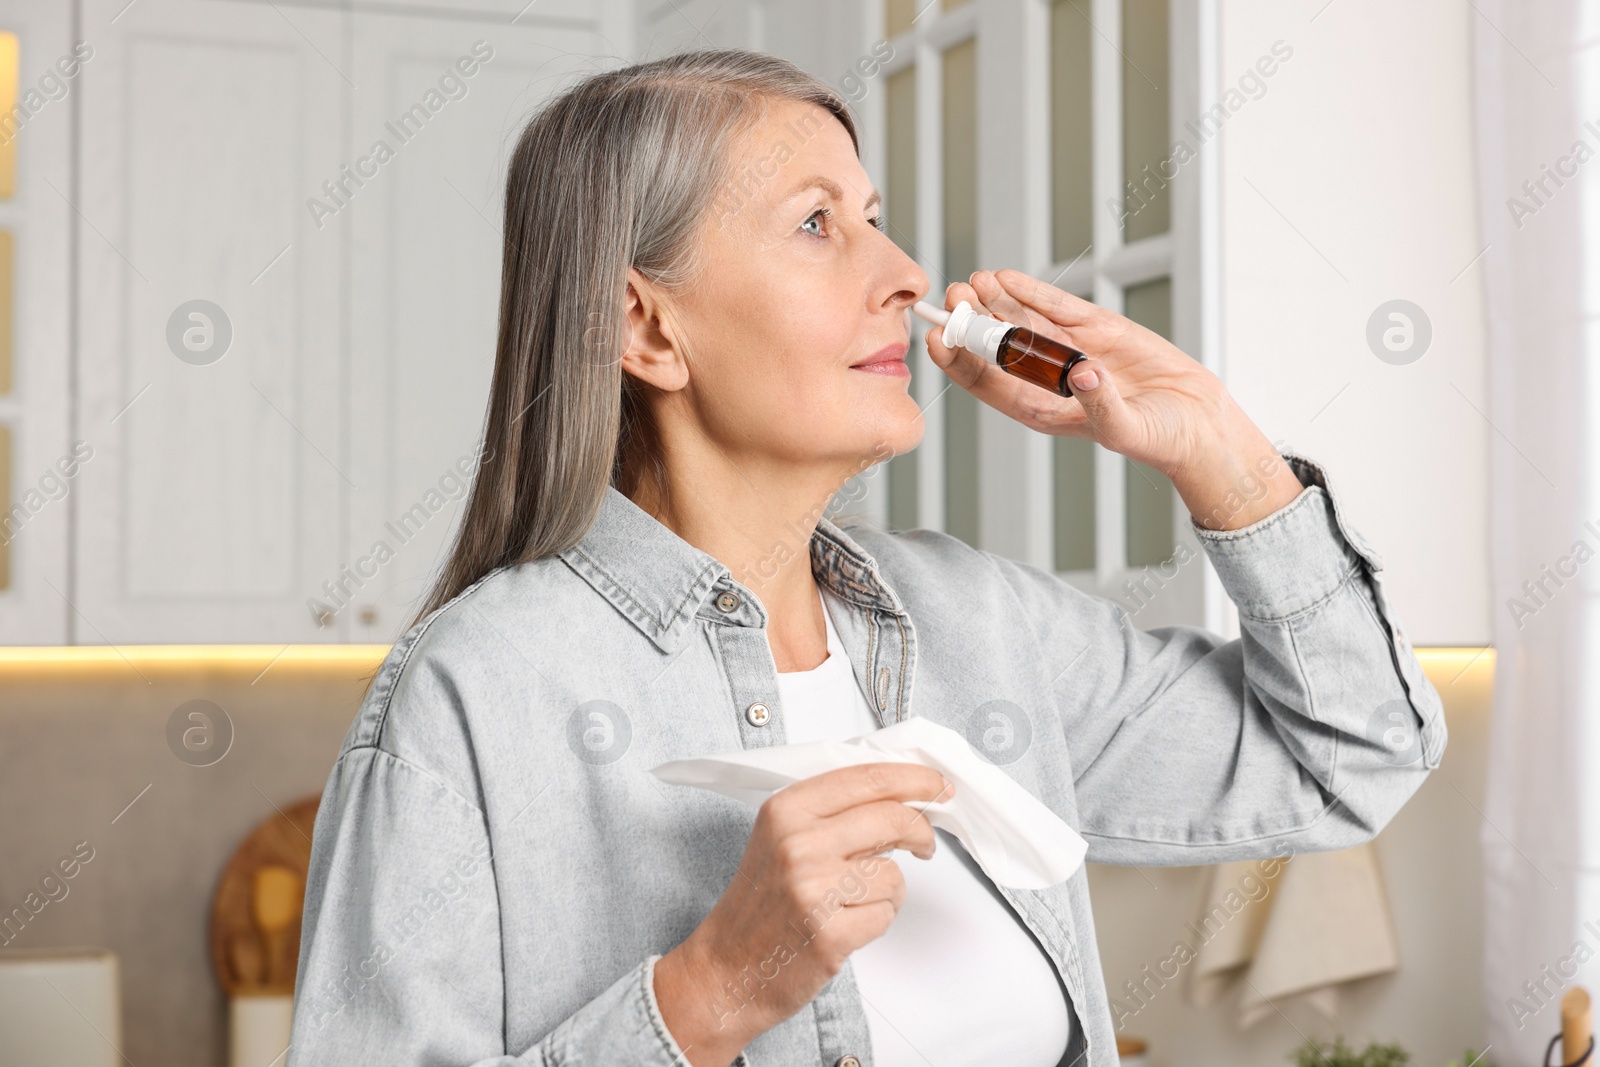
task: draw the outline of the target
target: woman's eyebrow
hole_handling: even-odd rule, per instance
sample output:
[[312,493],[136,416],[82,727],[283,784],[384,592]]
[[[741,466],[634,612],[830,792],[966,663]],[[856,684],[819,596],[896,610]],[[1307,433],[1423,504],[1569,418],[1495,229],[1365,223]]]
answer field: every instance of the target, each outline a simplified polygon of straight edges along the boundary
[[[831,179],[821,175],[813,175],[800,182],[781,202],[785,202],[798,196],[812,188],[821,188],[835,200],[843,201],[843,191],[839,184]],[[881,193],[875,188],[868,197],[863,206],[863,211],[868,211],[881,201]]]

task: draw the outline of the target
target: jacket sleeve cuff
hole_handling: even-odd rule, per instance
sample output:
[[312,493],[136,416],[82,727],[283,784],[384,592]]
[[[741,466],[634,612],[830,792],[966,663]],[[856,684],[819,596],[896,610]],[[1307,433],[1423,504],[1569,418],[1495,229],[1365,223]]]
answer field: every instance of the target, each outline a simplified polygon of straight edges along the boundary
[[[621,1062],[646,1067],[687,1067],[689,1061],[664,1022],[654,990],[654,967],[661,956],[657,953],[646,958],[558,1026],[544,1041],[544,1060],[553,1067],[610,1067]],[[750,1067],[744,1051],[733,1062],[733,1067]]]
[[1243,616],[1266,620],[1284,619],[1317,604],[1335,592],[1361,564],[1372,574],[1382,570],[1382,560],[1366,541],[1345,522],[1338,499],[1323,467],[1295,452],[1279,453],[1306,487],[1292,502],[1253,524],[1234,530],[1210,530],[1190,518],[1191,529],[1206,551],[1223,586]]

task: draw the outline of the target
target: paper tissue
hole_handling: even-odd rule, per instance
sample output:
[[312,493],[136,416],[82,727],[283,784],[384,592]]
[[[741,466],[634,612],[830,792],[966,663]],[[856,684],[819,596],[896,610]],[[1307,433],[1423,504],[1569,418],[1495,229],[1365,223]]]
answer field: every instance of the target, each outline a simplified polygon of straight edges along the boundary
[[959,733],[926,719],[916,717],[853,739],[767,747],[670,761],[651,769],[664,782],[704,788],[757,806],[786,785],[841,767],[874,762],[916,762],[938,770],[957,787],[952,799],[919,805],[932,825],[954,834],[995,884],[1020,889],[1043,889],[1068,879],[1082,866],[1087,843],[1062,819],[999,768],[980,756]]

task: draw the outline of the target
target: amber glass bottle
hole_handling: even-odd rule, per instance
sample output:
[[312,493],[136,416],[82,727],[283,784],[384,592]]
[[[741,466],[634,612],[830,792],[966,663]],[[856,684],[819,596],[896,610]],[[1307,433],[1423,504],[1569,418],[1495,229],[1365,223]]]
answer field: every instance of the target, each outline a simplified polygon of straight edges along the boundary
[[1041,335],[1025,327],[1016,326],[1003,334],[998,345],[995,361],[1006,372],[1053,391],[1064,397],[1073,395],[1068,382],[1068,375],[1075,366],[1087,358],[1082,352]]
[[943,328],[942,342],[948,347],[963,347],[989,360],[1007,372],[1065,397],[1073,396],[1067,376],[1074,366],[1088,358],[1081,351],[1046,337],[1030,329],[978,314],[967,301],[962,301],[949,313],[919,300],[912,309],[917,315]]

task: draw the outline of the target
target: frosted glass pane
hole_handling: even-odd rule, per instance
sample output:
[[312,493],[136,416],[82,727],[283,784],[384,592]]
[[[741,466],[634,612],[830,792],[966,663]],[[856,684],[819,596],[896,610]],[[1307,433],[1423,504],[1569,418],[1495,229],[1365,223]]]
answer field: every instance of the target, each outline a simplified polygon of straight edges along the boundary
[[[1131,567],[1157,565],[1171,558],[1175,550],[1173,527],[1176,492],[1169,479],[1154,469],[1125,458],[1126,540],[1127,564]],[[1171,336],[1171,280],[1164,278],[1128,288],[1124,295],[1125,315],[1166,338]]]
[[1087,0],[1057,0],[1051,5],[1050,26],[1051,214],[1052,226],[1051,256],[1054,262],[1071,262],[1091,246],[1093,201],[1092,179],[1091,54],[1092,27],[1087,16]]
[[[920,261],[915,245],[917,201],[916,160],[916,110],[915,67],[908,67],[888,77],[886,87],[886,116],[887,120],[885,214],[889,235],[904,252]],[[889,523],[890,529],[913,529],[919,525],[917,458],[914,450],[893,458],[888,462]],[[908,360],[913,376],[912,395],[917,397],[921,376],[931,373],[943,377],[924,357]],[[890,4],[891,13],[897,5]]]
[[[8,515],[13,506],[12,493],[12,461],[11,430],[5,426],[0,426],[0,519]],[[0,590],[10,589],[11,574],[10,543],[16,531],[10,526],[0,521]]]
[[[944,236],[943,281],[967,280],[977,268],[976,248],[977,172],[975,145],[977,133],[976,100],[976,41],[970,39],[943,52],[943,94],[941,116],[944,199],[942,213]],[[979,546],[978,401],[965,390],[952,384],[943,394],[945,425],[945,531],[975,546]],[[942,299],[943,285],[933,291]]]
[[942,11],[949,11],[960,7],[972,1],[970,0],[942,0]]
[[1170,340],[1172,332],[1172,303],[1170,278],[1161,278],[1149,282],[1127,287],[1124,292],[1124,315],[1135,322]]
[[1094,496],[1094,443],[1082,438],[1058,436],[1053,439],[1053,497],[1054,567],[1057,571],[1094,569],[1096,550]]
[[917,111],[915,67],[908,67],[888,77],[886,87],[886,168],[885,210],[889,236],[909,255],[917,259],[914,243],[917,209],[916,152],[916,121]]
[[1175,166],[1170,160],[1168,48],[1168,0],[1123,0],[1122,46],[1123,142],[1123,168],[1125,181],[1133,183],[1125,196],[1124,240],[1131,241],[1168,232],[1170,224],[1170,180]]
[[1124,457],[1126,486],[1126,546],[1128,567],[1140,567],[1160,564],[1172,557],[1175,549],[1172,530],[1174,490],[1170,481],[1158,471]]
[[0,32],[0,113],[6,120],[0,127],[0,199],[9,199],[15,194],[15,151],[18,134],[17,94],[19,81],[20,47],[18,35],[12,32]]
[[980,547],[980,517],[978,435],[979,401],[960,386],[950,385],[939,402],[945,405],[945,470],[946,474],[945,499],[945,531],[975,547]]
[[8,230],[0,230],[0,396],[10,392],[13,381],[14,351],[14,295],[15,279],[13,234]]
[[942,162],[944,189],[943,219],[945,281],[965,281],[977,268],[977,190],[976,41],[970,39],[943,53]]
[[885,27],[887,36],[892,37],[910,29],[921,4],[927,0],[885,0]]

